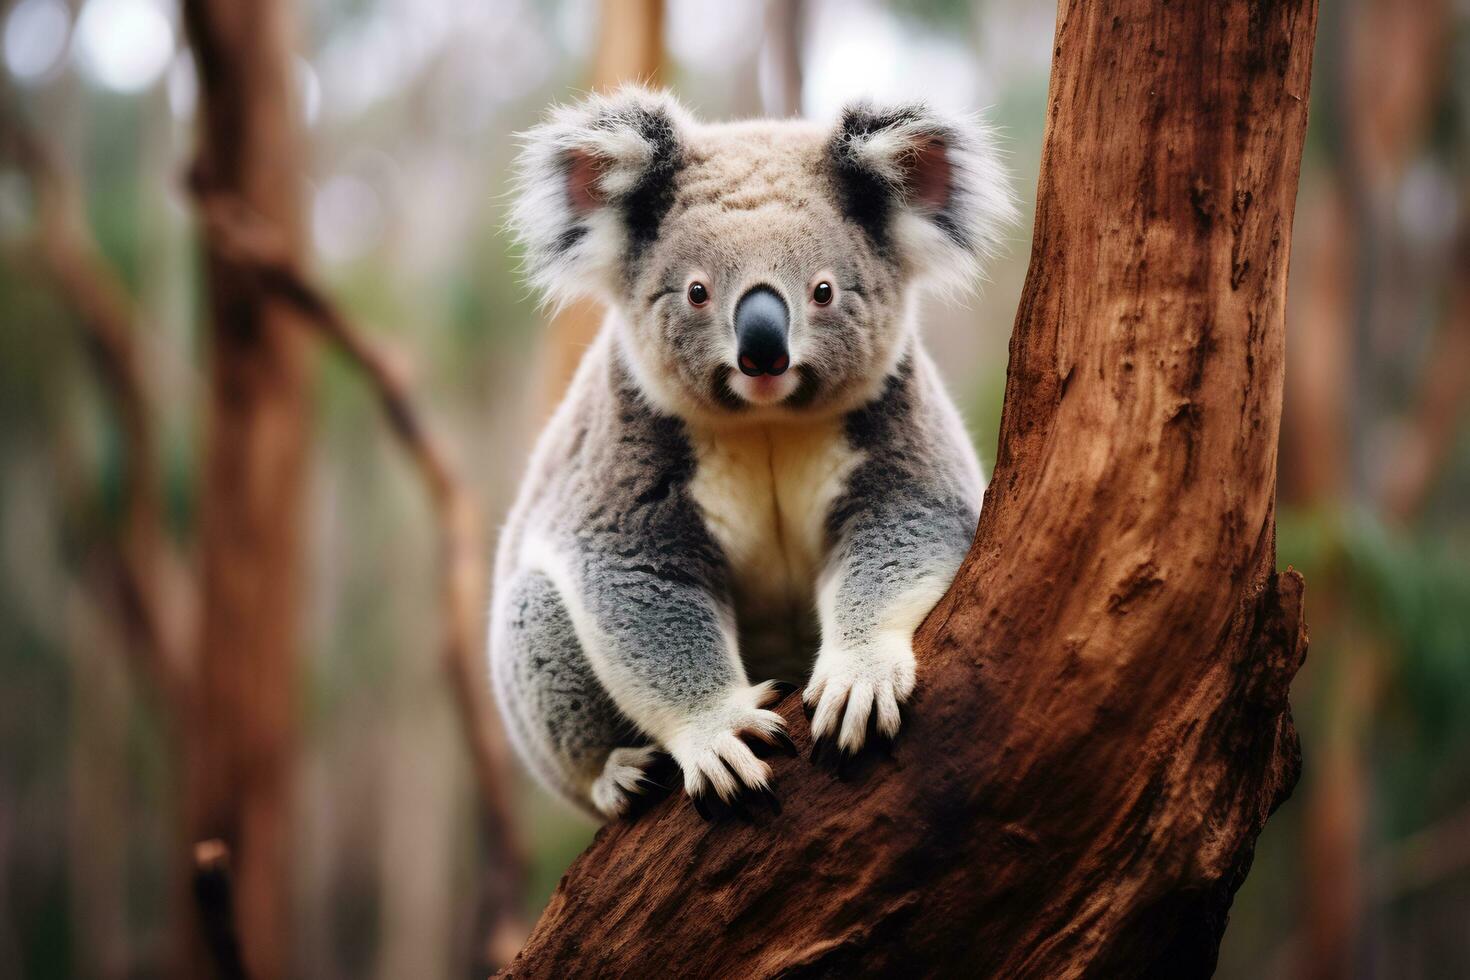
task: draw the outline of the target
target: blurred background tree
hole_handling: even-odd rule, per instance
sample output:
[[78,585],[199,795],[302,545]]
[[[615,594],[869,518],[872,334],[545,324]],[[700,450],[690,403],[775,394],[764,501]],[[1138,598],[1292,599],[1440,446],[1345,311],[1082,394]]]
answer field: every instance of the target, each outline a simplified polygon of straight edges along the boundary
[[[207,233],[189,185],[203,89],[173,0],[11,0],[0,5],[4,104],[0,111],[0,976],[153,976],[175,965],[181,919],[183,743],[171,673],[190,653],[189,581],[207,561],[207,406],[212,390]],[[1302,787],[1268,826],[1226,935],[1222,976],[1466,976],[1470,965],[1470,428],[1465,425],[1470,384],[1470,12],[1451,0],[1348,0],[1323,6],[1292,272],[1287,403],[1281,458],[1281,560],[1306,570],[1314,646],[1293,692],[1307,757]],[[371,345],[411,353],[413,388],[489,525],[478,544],[485,561],[536,425],[586,332],[545,326],[502,232],[514,139],[551,102],[628,76],[660,78],[706,118],[800,113],[825,119],[853,95],[925,98],[958,111],[987,106],[1005,132],[1022,200],[1033,194],[1055,15],[1049,5],[1010,0],[809,0],[801,4],[626,0],[297,0],[282,72],[302,153],[296,177],[302,274]],[[309,976],[462,976],[487,957],[484,869],[494,861],[477,764],[455,685],[444,682],[443,556],[434,507],[380,424],[379,392],[351,356],[302,359],[300,572],[289,592],[299,609],[284,678],[292,748],[284,771],[280,910],[289,927],[280,969]],[[1025,226],[970,309],[930,302],[925,327],[985,459],[993,457],[1009,332],[1029,250]],[[530,862],[521,911],[533,916],[593,829],[516,774],[504,792]],[[23,127],[46,147],[71,191],[47,184],[19,137]],[[94,329],[99,317],[121,328],[133,353],[116,357]],[[125,588],[137,565],[162,584],[151,596]]]

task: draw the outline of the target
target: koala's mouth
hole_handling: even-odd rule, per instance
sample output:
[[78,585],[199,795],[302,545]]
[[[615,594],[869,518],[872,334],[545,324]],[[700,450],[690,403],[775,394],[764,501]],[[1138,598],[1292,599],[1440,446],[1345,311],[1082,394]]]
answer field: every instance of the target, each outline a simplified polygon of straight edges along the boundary
[[716,399],[723,407],[734,410],[752,407],[766,407],[780,405],[792,408],[804,407],[813,401],[819,385],[816,373],[805,365],[794,365],[778,377],[767,374],[752,377],[732,368],[723,368],[718,371],[714,386]]
[[759,406],[778,404],[794,393],[799,384],[796,372],[789,370],[778,377],[767,374],[751,377],[736,373],[731,377],[729,383],[735,392],[744,402]]

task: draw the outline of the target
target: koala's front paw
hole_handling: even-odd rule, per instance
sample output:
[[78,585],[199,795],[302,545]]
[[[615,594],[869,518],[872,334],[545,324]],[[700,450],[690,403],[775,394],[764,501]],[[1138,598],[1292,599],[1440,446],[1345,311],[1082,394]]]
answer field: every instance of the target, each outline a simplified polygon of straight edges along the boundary
[[840,748],[850,754],[860,751],[865,741],[870,717],[874,717],[877,732],[890,739],[896,735],[901,722],[899,705],[909,697],[915,686],[915,661],[910,643],[905,642],[878,646],[858,651],[833,648],[822,648],[802,700],[813,711],[811,724],[814,742],[835,737]]
[[784,720],[779,714],[759,706],[772,700],[777,692],[775,685],[768,682],[735,693],[721,706],[691,718],[665,745],[683,771],[685,788],[701,815],[710,818],[706,799],[711,792],[726,804],[732,804],[748,792],[761,796],[779,809],[768,785],[770,769],[741,737],[752,736],[766,743],[794,752],[794,748],[784,730]]
[[592,784],[589,795],[594,806],[607,820],[614,820],[628,814],[635,798],[651,788],[661,788],[649,773],[661,755],[654,746],[616,748],[611,751],[598,778]]

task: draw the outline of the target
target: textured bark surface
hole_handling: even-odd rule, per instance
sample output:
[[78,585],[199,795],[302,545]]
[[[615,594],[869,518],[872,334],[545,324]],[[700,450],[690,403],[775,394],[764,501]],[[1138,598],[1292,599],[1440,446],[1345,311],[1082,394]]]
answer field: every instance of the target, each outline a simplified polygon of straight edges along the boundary
[[[234,860],[236,920],[246,969],[259,980],[283,975],[288,953],[289,901],[287,847],[294,726],[302,493],[306,440],[311,427],[306,395],[305,332],[290,304],[265,292],[251,271],[210,248],[206,267],[209,289],[209,404],[204,433],[204,486],[201,496],[202,642],[191,724],[187,830],[191,842],[218,838]],[[232,196],[278,231],[295,254],[300,234],[300,150],[295,123],[287,0],[188,0],[182,7],[200,81],[201,119],[198,156],[190,180],[198,193]]]
[[[1316,15],[1314,0],[1226,4],[1079,0],[1060,4],[1031,268],[1014,330],[998,461],[974,546],[951,591],[919,631],[920,682],[892,757],[861,759],[839,778],[798,759],[774,761],[783,814],[706,827],[682,799],[666,801],[636,822],[610,826],[570,869],[511,973],[530,977],[660,972],[671,975],[943,974],[1021,977],[1204,975],[1213,968],[1230,901],[1249,867],[1256,835],[1296,781],[1300,760],[1286,695],[1305,648],[1300,577],[1275,571],[1275,465],[1282,392],[1284,291]],[[800,744],[808,738],[794,695],[781,705]]]

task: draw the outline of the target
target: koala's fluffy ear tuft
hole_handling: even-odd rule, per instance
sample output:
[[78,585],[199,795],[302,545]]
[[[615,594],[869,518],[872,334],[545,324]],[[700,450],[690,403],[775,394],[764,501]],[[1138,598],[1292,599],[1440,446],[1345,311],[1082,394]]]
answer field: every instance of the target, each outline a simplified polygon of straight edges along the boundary
[[609,95],[593,95],[575,104],[554,108],[546,121],[523,135],[523,148],[518,160],[516,197],[509,224],[525,250],[528,277],[552,302],[615,289],[619,270],[657,237],[659,224],[673,202],[676,174],[683,164],[683,138],[694,122],[685,109],[668,93],[629,85]]
[[1018,217],[1007,173],[1000,161],[993,132],[977,117],[947,117],[918,103],[884,108],[860,101],[845,108],[830,140],[829,151],[840,206],[848,218],[859,224],[881,250],[890,250],[918,276],[953,287],[972,287],[981,263],[997,251],[1003,235]]

